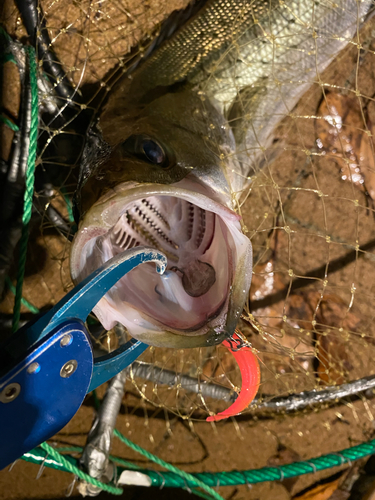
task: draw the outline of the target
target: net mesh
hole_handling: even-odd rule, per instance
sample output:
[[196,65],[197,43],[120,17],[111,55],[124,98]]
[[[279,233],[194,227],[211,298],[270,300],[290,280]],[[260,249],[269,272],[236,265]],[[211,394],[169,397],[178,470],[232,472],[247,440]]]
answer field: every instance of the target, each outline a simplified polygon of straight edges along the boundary
[[[253,243],[254,269],[249,301],[243,313],[239,328],[257,351],[261,367],[261,383],[256,403],[240,416],[218,425],[205,423],[208,413],[223,410],[241,385],[241,376],[231,353],[221,346],[186,350],[174,350],[151,347],[139,359],[149,367],[147,378],[134,368],[130,371],[118,427],[126,435],[162,457],[191,471],[241,469],[280,464],[336,450],[367,440],[373,435],[374,407],[372,390],[340,401],[309,406],[296,413],[278,412],[264,404],[295,393],[340,385],[375,374],[374,286],[375,278],[375,163],[373,135],[375,129],[374,20],[370,17],[365,24],[359,22],[355,36],[329,67],[320,73],[292,111],[280,119],[261,169],[242,193],[240,208],[245,231]],[[174,10],[186,7],[187,1],[55,1],[44,0],[41,4],[53,47],[84,106],[93,106],[99,89],[110,92],[108,76],[115,66],[125,67],[146,50],[162,21]],[[53,305],[73,286],[69,274],[69,242],[54,230],[50,221],[39,207],[42,220],[34,224],[30,241],[23,296],[39,309]],[[249,492],[241,488],[231,490],[231,498],[287,498],[317,479],[304,477],[287,484],[256,486]],[[83,444],[91,423],[92,401],[89,397],[76,417],[54,440],[62,444]],[[69,218],[69,199],[76,188],[68,167],[62,158],[51,160],[66,170],[63,187],[53,192],[49,202]],[[4,86],[3,105],[11,116],[17,117],[19,103],[18,74],[8,61],[4,66],[9,85]],[[9,1],[2,7],[6,30],[16,39],[24,41],[26,33],[15,6]],[[99,338],[100,350],[114,350],[118,344],[118,337],[114,331]],[[210,396],[209,383],[229,389],[221,401]],[[3,158],[7,159],[12,132],[3,124]],[[11,313],[14,298],[9,290],[1,305],[1,312]],[[43,147],[39,152],[37,164],[48,162]],[[185,376],[196,380],[197,390],[188,387]],[[130,450],[125,458],[142,463]],[[115,443],[114,453],[124,456],[124,450]],[[52,136],[48,123],[42,123],[40,128]]]

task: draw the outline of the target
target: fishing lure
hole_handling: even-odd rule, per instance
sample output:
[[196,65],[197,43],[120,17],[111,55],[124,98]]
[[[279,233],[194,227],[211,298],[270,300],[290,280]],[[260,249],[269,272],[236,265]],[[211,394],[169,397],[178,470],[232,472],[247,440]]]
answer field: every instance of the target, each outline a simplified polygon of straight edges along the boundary
[[241,390],[236,400],[230,407],[216,415],[209,416],[206,420],[207,422],[219,421],[238,414],[248,407],[255,397],[258,391],[260,383],[260,368],[257,357],[253,349],[249,347],[243,342],[242,335],[237,329],[230,340],[226,340],[221,344],[229,349],[236,361],[240,370],[242,379],[242,385]]

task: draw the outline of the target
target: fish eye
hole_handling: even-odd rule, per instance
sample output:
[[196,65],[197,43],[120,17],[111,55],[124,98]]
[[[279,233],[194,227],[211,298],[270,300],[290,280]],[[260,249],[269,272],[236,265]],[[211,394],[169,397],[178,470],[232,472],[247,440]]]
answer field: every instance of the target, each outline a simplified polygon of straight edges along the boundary
[[142,135],[133,135],[129,137],[120,146],[122,154],[127,155],[125,156],[131,155],[165,169],[171,166],[170,158],[169,158],[161,144],[149,136],[141,134]]
[[151,139],[144,139],[141,144],[141,146],[146,157],[151,163],[157,164],[163,166],[166,160],[166,156],[164,151],[160,145]]

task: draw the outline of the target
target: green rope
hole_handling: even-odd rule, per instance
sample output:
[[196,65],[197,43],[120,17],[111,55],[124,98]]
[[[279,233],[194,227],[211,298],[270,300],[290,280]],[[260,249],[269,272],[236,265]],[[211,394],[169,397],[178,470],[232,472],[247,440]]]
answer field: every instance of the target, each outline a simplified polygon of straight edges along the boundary
[[64,447],[55,447],[54,449],[60,453],[65,453],[69,452],[76,453],[82,453],[83,449],[82,447],[76,446],[66,446]]
[[5,29],[0,25],[0,36],[3,36],[8,46],[6,50],[3,54],[0,55],[0,62],[1,64],[5,64],[7,62],[11,62],[17,64],[17,62],[14,56],[10,50],[9,44],[13,41],[12,39]]
[[[144,469],[137,470],[149,476],[153,486],[162,487],[160,486],[185,488],[187,486],[193,489],[199,487],[202,482],[206,486],[233,486],[280,480],[329,469],[366,457],[375,453],[375,439],[368,442],[338,452],[325,455],[305,461],[297,462],[277,467],[266,467],[258,469],[225,472],[209,473],[210,472],[188,474],[189,479],[174,472],[160,472]],[[64,471],[68,470],[77,475],[78,460],[69,456],[62,457],[57,453],[46,460],[40,449],[34,449],[21,457],[26,461],[40,464],[43,460],[45,466]],[[132,448],[144,454],[144,450],[130,442]],[[69,469],[62,463],[61,457],[69,462]],[[111,457],[114,462],[121,463],[122,459]],[[86,475],[85,481],[90,482],[93,478]],[[124,469],[119,467],[118,476]],[[164,466],[162,461],[158,458],[158,463]],[[102,484],[96,483],[100,488]],[[115,431],[116,435],[121,434]]]
[[[39,447],[29,451],[22,456],[22,460],[32,463],[46,466],[53,469],[67,472],[68,470],[64,467],[62,463],[59,459],[55,459],[50,456]],[[65,460],[71,464],[71,467],[78,467],[78,460],[75,458],[67,455],[64,456]]]
[[212,496],[205,493],[195,488],[193,490],[192,488],[192,493],[194,493],[194,495],[198,496],[205,499],[206,500],[211,500],[212,498]]
[[7,32],[3,27],[3,26],[0,25],[0,34],[2,37],[3,35],[5,39],[6,38],[7,41],[11,41],[12,40],[10,36]]
[[[35,306],[28,301],[23,297],[21,299],[21,304],[28,308],[32,313],[37,314],[41,311]],[[15,295],[16,291],[16,289],[12,283],[9,277],[7,276],[5,279],[5,281],[7,285],[11,292]]]
[[0,114],[0,121],[4,123],[7,126],[14,132],[19,131],[19,127],[14,123],[7,117],[3,114]]
[[0,63],[3,64],[8,63],[6,62],[11,62],[15,64],[17,64],[17,62],[15,58],[12,53],[6,53],[1,56],[0,57]]
[[45,442],[40,445],[43,450],[57,462],[61,463],[65,470],[74,474],[82,480],[90,483],[106,491],[115,495],[122,495],[123,490],[112,485],[103,483],[85,473],[70,461],[56,450]]
[[110,455],[109,454],[109,459],[113,462],[123,466],[126,468],[122,470],[129,470],[127,469],[133,470],[137,470],[135,471],[141,470],[141,467],[133,463],[128,461],[121,458]]
[[68,194],[65,188],[61,188],[61,193],[63,197],[66,204],[66,208],[67,208],[69,222],[74,223],[74,218],[72,206],[72,202],[71,198]]
[[[47,455],[40,447],[38,447],[24,454],[22,458],[25,461],[32,463],[39,464],[43,461],[45,466],[58,470],[67,471],[62,465],[59,459],[56,460],[49,456],[47,461],[46,459]],[[141,467],[121,458],[109,455],[109,459],[115,463],[119,464],[126,468],[120,470],[140,470]],[[54,448],[58,453],[82,453],[83,448],[78,446],[61,446]],[[78,467],[78,460],[72,456],[67,455],[63,456],[70,462],[72,466]],[[89,478],[85,480],[89,483]]]
[[[211,486],[231,486],[249,484],[254,484],[269,481],[279,481],[289,478],[324,470],[343,465],[375,453],[375,439],[366,443],[345,449],[336,453],[332,453],[306,461],[296,462],[278,467],[269,467],[240,471],[236,471],[212,473],[201,473],[193,474],[194,478],[198,479]],[[151,479],[153,486],[161,486],[165,480],[165,485],[171,487],[183,487],[184,484],[177,475],[169,473],[163,473],[163,478],[153,471],[148,471],[147,473]],[[189,482],[190,487],[194,486],[194,482]],[[139,472],[146,472],[142,470]]]
[[221,496],[214,490],[204,482],[197,478],[191,474],[181,470],[156,456],[134,443],[124,436],[116,429],[114,431],[114,435],[129,447],[135,451],[141,454],[147,458],[151,461],[160,465],[181,479],[182,486],[179,487],[183,488],[187,486],[189,482],[192,483],[193,487],[199,487],[208,493],[211,497],[217,500],[223,500],[223,497]]
[[37,75],[37,67],[34,48],[26,46],[25,50],[29,59],[30,73],[31,101],[31,117],[30,132],[29,151],[27,163],[26,180],[26,184],[24,198],[24,209],[22,219],[22,233],[20,243],[20,253],[18,267],[16,291],[14,304],[12,328],[13,332],[17,331],[19,323],[22,297],[22,292],[25,270],[30,218],[31,220],[34,183],[35,164],[37,145],[38,121],[38,98]]

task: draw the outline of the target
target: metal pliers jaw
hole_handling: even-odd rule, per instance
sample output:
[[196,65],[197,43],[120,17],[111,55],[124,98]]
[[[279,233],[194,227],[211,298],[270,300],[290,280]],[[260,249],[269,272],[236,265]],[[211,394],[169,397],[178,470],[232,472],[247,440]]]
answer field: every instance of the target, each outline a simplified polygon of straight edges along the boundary
[[89,335],[84,324],[91,311],[108,290],[127,273],[139,265],[148,262],[155,262],[157,272],[161,274],[165,271],[167,262],[165,255],[153,249],[139,247],[125,251],[111,259],[78,285],[47,313],[22,328],[0,347],[0,469],[11,463],[23,454],[60,431],[70,420],[80,407],[86,394],[111,378],[132,363],[148,346],[142,342],[131,340],[113,352],[94,360]]

